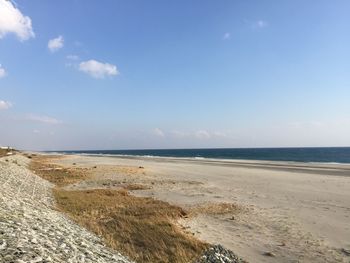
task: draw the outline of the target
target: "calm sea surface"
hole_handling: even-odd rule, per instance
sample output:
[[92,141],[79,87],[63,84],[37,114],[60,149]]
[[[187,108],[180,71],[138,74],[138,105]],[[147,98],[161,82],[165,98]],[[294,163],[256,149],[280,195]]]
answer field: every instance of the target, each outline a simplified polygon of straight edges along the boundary
[[318,162],[341,163],[350,163],[350,147],[322,147],[318,148],[233,148],[217,149],[219,148],[211,149],[172,149],[150,150],[102,150],[80,151],[64,151],[64,153],[77,154],[97,154],[120,155],[142,156],[153,157],[159,156],[162,157],[176,157],[199,158],[237,159],[254,160],[286,161],[305,162]]

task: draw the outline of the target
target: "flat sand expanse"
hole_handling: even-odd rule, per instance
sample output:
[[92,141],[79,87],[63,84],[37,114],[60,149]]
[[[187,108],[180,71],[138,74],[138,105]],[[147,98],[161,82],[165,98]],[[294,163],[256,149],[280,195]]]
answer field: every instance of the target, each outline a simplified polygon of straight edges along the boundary
[[231,211],[227,214],[202,214],[179,222],[191,231],[199,238],[212,243],[220,243],[250,262],[349,262],[350,242],[350,165],[322,164],[302,164],[285,162],[207,160],[167,158],[84,156],[72,155],[59,160],[59,164],[86,168],[94,174],[92,179],[69,187],[75,189],[102,188],[116,188],[125,183],[143,185],[150,189],[132,191],[137,196],[151,196],[187,208],[206,203],[216,203],[227,202],[237,204],[239,208],[236,212]]

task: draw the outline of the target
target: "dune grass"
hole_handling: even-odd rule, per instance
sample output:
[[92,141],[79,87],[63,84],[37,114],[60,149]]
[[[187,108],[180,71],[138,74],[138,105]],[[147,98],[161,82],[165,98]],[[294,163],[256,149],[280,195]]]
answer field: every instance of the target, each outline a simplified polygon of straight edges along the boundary
[[68,214],[77,222],[93,232],[103,237],[105,241],[109,246],[122,252],[137,262],[189,262],[201,255],[208,246],[204,243],[193,237],[190,233],[186,233],[173,222],[187,214],[179,207],[171,205],[168,203],[150,198],[142,198],[133,196],[124,190],[106,190],[102,189],[83,191],[67,191],[60,189],[56,189],[54,193],[57,203],[59,209]]
[[215,203],[206,203],[192,207],[189,211],[190,216],[195,216],[199,214],[214,215],[237,214],[236,213],[240,211],[241,208],[235,204],[226,202],[219,202]]
[[78,168],[64,168],[58,165],[52,164],[52,160],[58,157],[38,156],[31,156],[32,161],[31,162],[29,168],[33,171],[38,175],[48,181],[58,186],[58,187],[62,187],[79,182],[88,178],[84,172],[84,171]]
[[57,209],[67,214],[75,221],[89,230],[102,237],[107,245],[121,252],[137,262],[152,263],[162,262],[167,263],[188,263],[199,257],[209,245],[197,239],[190,233],[186,232],[176,223],[179,218],[187,216],[186,212],[181,208],[162,201],[150,198],[137,197],[129,194],[128,190],[144,189],[144,186],[136,184],[130,185],[120,190],[110,190],[102,189],[69,191],[62,187],[88,178],[80,168],[64,168],[51,164],[52,158],[38,156],[33,158],[30,167],[38,175],[57,185],[53,192],[57,205]]

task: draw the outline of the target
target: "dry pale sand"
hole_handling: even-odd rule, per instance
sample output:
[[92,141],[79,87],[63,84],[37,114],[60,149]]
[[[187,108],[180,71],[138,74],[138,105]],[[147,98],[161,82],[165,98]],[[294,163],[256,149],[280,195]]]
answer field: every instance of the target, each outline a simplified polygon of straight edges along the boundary
[[58,163],[69,166],[76,162],[76,167],[86,167],[95,176],[89,181],[85,181],[70,187],[78,189],[94,188],[98,187],[107,188],[119,187],[126,184],[141,184],[151,189],[133,191],[135,195],[150,196],[187,208],[205,203],[229,202],[237,204],[240,208],[225,214],[200,214],[180,222],[183,226],[188,227],[197,237],[212,243],[220,243],[250,262],[350,262],[350,231],[350,166],[345,165],[315,164],[300,164],[284,162],[241,161],[177,159],[173,158],[110,157],[80,156],[74,155],[61,159]]

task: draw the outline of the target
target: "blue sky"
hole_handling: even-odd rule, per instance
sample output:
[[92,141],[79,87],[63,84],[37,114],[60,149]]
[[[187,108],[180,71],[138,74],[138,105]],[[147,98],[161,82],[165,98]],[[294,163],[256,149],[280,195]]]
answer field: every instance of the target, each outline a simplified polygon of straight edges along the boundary
[[215,147],[346,146],[350,145],[350,1],[201,1],[149,1],[79,0],[45,1],[39,0],[11,2],[0,0],[0,144],[35,150],[88,149],[180,148]]

